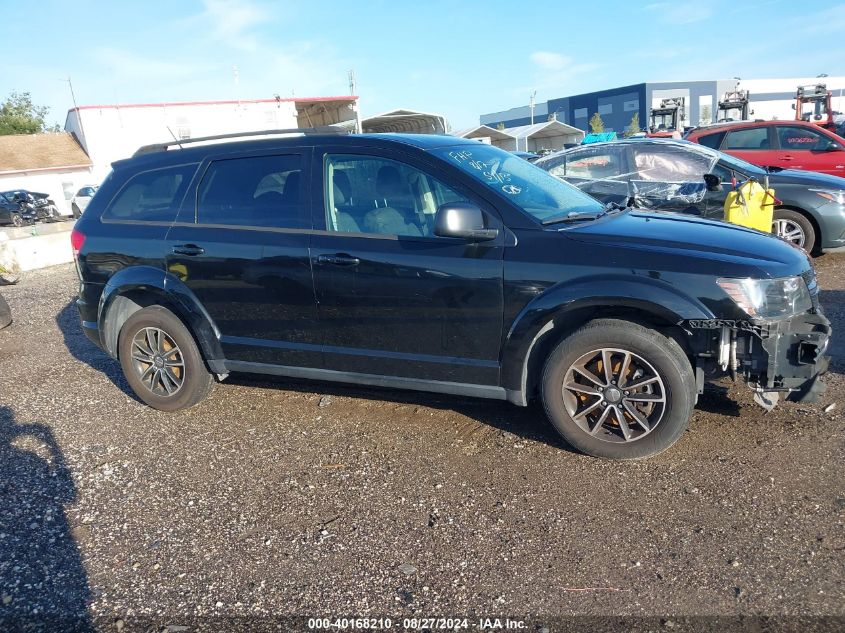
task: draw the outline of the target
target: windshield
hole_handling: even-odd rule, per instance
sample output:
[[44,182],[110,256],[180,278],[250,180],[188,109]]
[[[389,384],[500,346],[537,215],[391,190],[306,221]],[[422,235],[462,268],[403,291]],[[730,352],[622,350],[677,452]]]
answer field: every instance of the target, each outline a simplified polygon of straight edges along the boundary
[[542,223],[557,218],[565,219],[569,214],[593,214],[597,216],[604,212],[603,205],[579,189],[552,176],[542,169],[509,152],[489,145],[478,143],[478,145],[463,145],[433,149],[431,153],[454,165],[528,213]]

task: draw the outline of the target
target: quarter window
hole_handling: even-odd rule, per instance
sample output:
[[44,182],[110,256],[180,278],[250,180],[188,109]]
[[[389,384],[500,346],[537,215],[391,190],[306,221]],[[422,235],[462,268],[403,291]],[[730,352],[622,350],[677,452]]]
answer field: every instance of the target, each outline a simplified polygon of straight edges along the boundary
[[182,200],[197,166],[196,164],[188,164],[142,172],[130,178],[103,214],[104,219],[158,222],[172,222],[175,218]]
[[820,150],[828,147],[831,141],[829,138],[818,132],[803,127],[793,126],[776,126],[779,143],[781,149],[790,151],[807,150]]
[[757,127],[730,131],[727,136],[727,141],[724,149],[743,150],[771,149],[768,137],[768,127]]
[[221,160],[211,163],[199,188],[197,215],[197,223],[265,228],[310,228],[310,223],[306,222],[302,193],[301,158],[297,155],[274,155]]
[[697,142],[702,145],[710,148],[718,150],[727,132],[720,132],[718,133],[708,134],[698,138]]
[[466,197],[427,174],[404,163],[383,158],[346,155],[328,155],[325,162],[326,204],[326,223],[329,231],[378,234],[417,237],[434,236],[434,217],[439,206],[448,202],[467,201]]

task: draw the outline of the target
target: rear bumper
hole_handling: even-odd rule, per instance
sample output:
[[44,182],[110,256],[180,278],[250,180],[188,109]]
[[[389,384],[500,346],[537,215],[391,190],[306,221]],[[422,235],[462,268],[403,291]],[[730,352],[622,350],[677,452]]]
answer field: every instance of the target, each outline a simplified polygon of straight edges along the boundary
[[83,332],[89,340],[102,349],[104,349],[101,339],[97,319],[97,306],[92,306],[81,297],[76,300],[76,306],[79,313]]

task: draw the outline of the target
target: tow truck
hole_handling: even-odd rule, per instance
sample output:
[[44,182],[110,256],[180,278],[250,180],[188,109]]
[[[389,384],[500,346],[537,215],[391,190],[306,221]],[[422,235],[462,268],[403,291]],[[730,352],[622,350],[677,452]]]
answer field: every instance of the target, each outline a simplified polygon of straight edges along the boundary
[[749,119],[749,114],[753,114],[753,112],[749,113],[750,92],[746,90],[736,90],[725,93],[722,100],[718,104],[717,122],[722,122],[743,121]]
[[679,98],[670,98],[662,99],[659,107],[653,107],[650,114],[649,131],[645,136],[653,138],[680,138],[680,134],[682,130],[682,123],[685,118],[685,99],[681,97]]

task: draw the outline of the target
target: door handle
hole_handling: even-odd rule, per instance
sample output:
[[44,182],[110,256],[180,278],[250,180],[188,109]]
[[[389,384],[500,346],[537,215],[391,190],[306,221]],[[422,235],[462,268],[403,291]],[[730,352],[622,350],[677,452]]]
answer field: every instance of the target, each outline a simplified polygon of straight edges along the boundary
[[172,251],[175,254],[190,256],[195,256],[200,255],[204,253],[204,249],[201,247],[194,244],[186,244],[182,245],[173,246]]
[[780,159],[786,161],[790,161],[794,160],[794,157],[790,155],[783,155]]
[[325,254],[317,256],[317,264],[329,264],[339,266],[357,266],[360,262],[359,258],[343,253],[336,254]]

